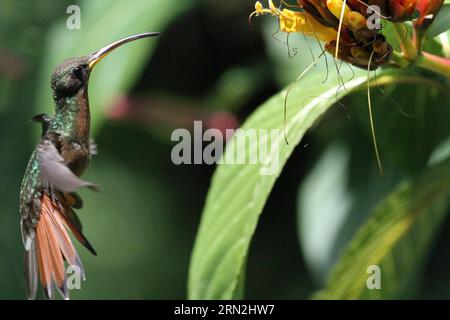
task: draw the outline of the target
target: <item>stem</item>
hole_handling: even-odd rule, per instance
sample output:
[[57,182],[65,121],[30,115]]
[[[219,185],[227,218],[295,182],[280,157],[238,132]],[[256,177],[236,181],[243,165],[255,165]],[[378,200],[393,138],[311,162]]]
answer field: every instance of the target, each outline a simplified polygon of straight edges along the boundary
[[420,54],[423,42],[423,39],[426,33],[422,30],[421,30],[414,28],[413,31],[412,43],[413,43],[415,48],[418,50],[418,54]]
[[405,59],[411,62],[418,58],[418,51],[410,37],[407,30],[406,26],[400,23],[393,23],[395,33],[400,43],[403,56]]
[[401,68],[406,68],[410,66],[410,62],[403,57],[403,54],[400,53],[396,51],[394,51],[391,58],[392,62],[396,65]]
[[417,66],[418,66],[425,69],[433,71],[442,75],[450,79],[450,59],[445,58],[441,57],[425,52],[424,51],[417,61]]

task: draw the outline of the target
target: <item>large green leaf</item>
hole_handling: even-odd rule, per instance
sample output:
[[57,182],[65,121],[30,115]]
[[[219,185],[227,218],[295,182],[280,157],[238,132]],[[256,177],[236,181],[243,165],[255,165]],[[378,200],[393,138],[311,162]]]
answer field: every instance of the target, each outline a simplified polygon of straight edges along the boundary
[[[283,123],[283,103],[286,94],[285,90],[274,96],[256,110],[243,125],[242,129],[266,130],[279,129],[280,133],[275,139],[261,138],[267,143],[268,139],[271,153],[265,165],[258,164],[220,164],[214,174],[205,205],[191,260],[188,288],[188,296],[192,299],[222,299],[239,298],[243,296],[243,283],[247,254],[259,217],[276,180],[290,155],[305,133],[328,108],[345,95],[363,84],[367,81],[367,73],[357,69],[354,75],[345,85],[347,91],[342,89],[335,76],[329,78],[326,83],[322,83],[324,75],[317,73],[299,81],[293,86],[289,96],[286,127],[289,145],[286,144],[282,133]],[[403,75],[396,71],[380,70],[375,85],[405,82],[428,81],[407,73]],[[224,159],[235,152],[239,140],[235,136],[227,145]],[[245,148],[246,157],[251,150],[258,154],[258,141],[247,141]],[[272,175],[263,175],[261,170],[278,163]]]
[[[271,154],[265,167],[260,164],[222,164],[218,166],[212,180],[191,260],[188,289],[189,297],[193,299],[226,299],[242,297],[236,293],[236,287],[242,287],[238,280],[243,279],[244,266],[250,242],[254,233],[260,214],[274,184],[288,158],[305,133],[327,109],[348,92],[364,83],[367,79],[365,71],[357,70],[354,78],[346,83],[347,91],[341,89],[335,77],[330,77],[326,83],[322,83],[323,75],[317,74],[299,81],[289,94],[286,127],[289,145],[286,144],[282,133],[270,141]],[[283,103],[286,91],[282,91],[258,108],[244,124],[242,129],[283,129]],[[224,159],[236,148],[237,140],[235,135],[227,146]],[[278,162],[273,175],[262,175],[260,170]],[[258,150],[258,141],[250,141],[245,147],[245,151]]]
[[[49,36],[45,59],[40,78],[40,87],[37,108],[40,112],[45,111],[53,113],[53,105],[50,87],[50,77],[53,69],[60,63],[68,58],[86,55],[115,40],[134,34],[151,31],[163,31],[164,27],[181,12],[197,1],[157,0],[149,1],[145,0],[115,1],[95,0],[97,1],[83,1],[79,4],[81,12],[81,30],[70,30],[66,28],[66,21],[64,20],[52,27]],[[99,64],[94,70],[90,80],[89,89],[93,128],[97,128],[96,124],[103,119],[103,111],[112,100],[125,93],[131,87],[143,68],[158,40],[154,38],[138,41],[116,51]]]
[[[430,244],[443,220],[448,209],[450,192],[450,159],[427,170],[421,175],[412,181],[406,181],[400,184],[393,193],[380,203],[369,220],[358,232],[341,258],[337,263],[329,279],[327,287],[315,296],[318,298],[325,299],[395,298],[412,294],[410,283],[416,278],[427,255]],[[370,275],[367,270],[373,264],[380,268],[381,289],[368,289],[367,282]]]

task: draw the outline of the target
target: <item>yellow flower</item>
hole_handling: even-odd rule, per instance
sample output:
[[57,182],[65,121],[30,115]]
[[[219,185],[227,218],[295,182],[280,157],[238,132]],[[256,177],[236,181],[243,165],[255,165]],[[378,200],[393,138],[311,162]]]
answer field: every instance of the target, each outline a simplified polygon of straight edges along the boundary
[[256,13],[258,15],[267,13],[271,14],[276,15],[279,10],[277,9],[272,0],[269,0],[269,9],[264,8],[261,2],[259,1],[258,0],[255,4],[255,10],[253,14],[255,14]]
[[324,26],[311,15],[305,12],[298,12],[287,9],[280,10],[275,6],[271,0],[269,0],[269,8],[264,8],[260,1],[256,2],[255,6],[255,10],[252,15],[270,14],[278,17],[281,31],[283,32],[290,33],[298,32],[303,33],[308,36],[313,37],[325,42],[329,42],[337,38],[337,32],[332,28]]

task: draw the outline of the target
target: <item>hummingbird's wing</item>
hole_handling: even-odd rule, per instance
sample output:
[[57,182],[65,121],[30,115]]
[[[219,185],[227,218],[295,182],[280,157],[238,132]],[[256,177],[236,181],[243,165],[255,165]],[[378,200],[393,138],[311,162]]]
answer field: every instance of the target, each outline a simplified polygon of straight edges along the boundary
[[72,266],[79,276],[84,280],[84,270],[76,250],[69,235],[68,230],[90,251],[94,254],[96,253],[92,246],[83,234],[81,223],[72,208],[82,207],[82,200],[73,190],[80,187],[96,188],[93,184],[80,179],[67,167],[58,151],[49,140],[44,138],[39,145],[32,157],[29,167],[38,169],[30,171],[33,176],[37,174],[36,178],[25,178],[21,195],[22,230],[25,248],[25,269],[27,277],[28,291],[28,299],[35,299],[39,278],[47,298],[51,299],[55,298],[54,287],[58,288],[64,298],[68,300],[68,291],[66,287],[66,275],[65,262]]
[[47,184],[59,191],[66,192],[72,192],[79,188],[87,187],[97,191],[97,186],[94,184],[83,180],[76,176],[65,163],[63,158],[50,140],[43,139],[37,148],[37,154],[40,165],[42,183]]

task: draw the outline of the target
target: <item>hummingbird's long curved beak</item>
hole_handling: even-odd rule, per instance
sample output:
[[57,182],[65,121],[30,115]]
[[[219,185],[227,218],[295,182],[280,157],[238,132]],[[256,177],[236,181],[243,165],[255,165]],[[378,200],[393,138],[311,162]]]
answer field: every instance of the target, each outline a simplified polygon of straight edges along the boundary
[[91,54],[88,61],[88,66],[89,70],[92,70],[94,66],[111,52],[115,49],[129,42],[143,38],[157,36],[161,33],[157,32],[149,32],[147,33],[143,33],[127,37],[114,42],[98,50]]

